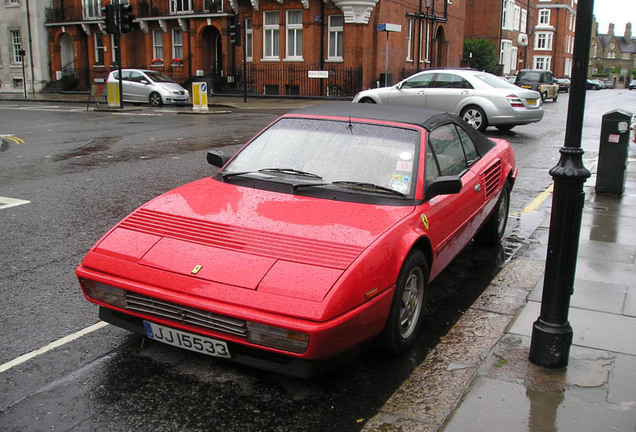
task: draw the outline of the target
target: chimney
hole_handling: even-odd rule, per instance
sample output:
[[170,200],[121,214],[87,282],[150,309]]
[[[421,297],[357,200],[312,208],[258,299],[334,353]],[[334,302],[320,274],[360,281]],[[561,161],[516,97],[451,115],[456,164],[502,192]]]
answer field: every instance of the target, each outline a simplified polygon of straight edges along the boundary
[[631,40],[632,36],[632,31],[631,33],[632,27],[632,26],[631,22],[628,22],[625,27],[624,37],[627,41]]
[[610,23],[609,25],[608,34],[612,36],[614,36],[614,23]]

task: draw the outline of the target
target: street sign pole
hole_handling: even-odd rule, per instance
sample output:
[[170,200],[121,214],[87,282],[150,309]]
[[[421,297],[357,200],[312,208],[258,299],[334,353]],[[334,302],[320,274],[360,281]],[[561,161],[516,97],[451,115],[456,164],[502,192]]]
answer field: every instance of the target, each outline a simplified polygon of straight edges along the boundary
[[385,61],[385,68],[384,87],[388,86],[388,73],[389,51],[389,32],[401,32],[401,25],[388,23],[382,23],[377,25],[377,31],[386,32],[386,38]]
[[544,282],[540,315],[533,325],[529,359],[532,364],[552,369],[566,368],[569,358],[569,353],[573,338],[573,331],[568,320],[570,298],[573,293],[581,224],[585,195],[582,187],[591,174],[584,166],[581,144],[587,81],[587,73],[593,16],[593,0],[579,0],[577,10],[572,77],[564,147],[560,149],[561,157],[556,166],[551,169],[550,173],[554,180],[554,187]]

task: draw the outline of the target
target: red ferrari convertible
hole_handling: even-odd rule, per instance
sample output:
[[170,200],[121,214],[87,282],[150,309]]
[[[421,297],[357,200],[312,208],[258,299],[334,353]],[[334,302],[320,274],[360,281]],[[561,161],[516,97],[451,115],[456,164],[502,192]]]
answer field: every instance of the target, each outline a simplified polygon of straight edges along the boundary
[[95,244],[76,271],[85,297],[100,306],[100,319],[155,340],[197,352],[287,374],[305,376],[376,337],[392,354],[404,351],[414,344],[423,319],[428,283],[472,240],[495,244],[503,237],[508,215],[510,194],[517,172],[511,144],[501,139],[488,139],[453,115],[403,107],[340,103],[310,107],[281,116],[228,160],[220,153],[207,152],[208,162],[220,168],[214,176],[190,183],[155,198],[126,217]]

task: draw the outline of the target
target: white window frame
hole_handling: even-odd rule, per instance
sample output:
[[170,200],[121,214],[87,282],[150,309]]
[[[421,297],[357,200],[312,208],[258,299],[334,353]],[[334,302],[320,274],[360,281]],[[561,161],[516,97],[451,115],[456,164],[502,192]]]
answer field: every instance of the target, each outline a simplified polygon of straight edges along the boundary
[[246,18],[244,21],[245,41],[246,61],[250,62],[253,61],[253,23],[252,18]]
[[521,10],[520,27],[520,32],[523,33],[527,33],[527,22],[528,12],[525,8]]
[[511,65],[512,61],[512,40],[502,39],[500,47],[500,56],[499,63],[503,65],[503,74],[508,75],[512,69]]
[[414,18],[409,18],[407,21],[406,44],[406,51],[407,49],[406,57],[406,61],[408,62],[412,62],[413,60],[413,51],[412,40],[414,24]]
[[[273,61],[280,60],[279,54],[280,46],[280,14],[278,10],[271,10],[267,11],[263,11],[263,60],[268,60]],[[268,17],[272,18],[268,22]]]
[[518,47],[516,46],[512,46],[511,53],[511,72],[517,70],[518,60]]
[[514,9],[514,13],[513,30],[518,31],[520,30],[520,28],[521,8],[519,6],[515,6]]
[[9,36],[11,47],[11,64],[16,65],[22,65],[22,57],[19,53],[20,50],[22,50],[22,42],[21,31],[18,29],[14,29],[9,31]]
[[171,33],[172,37],[172,59],[181,59],[183,62],[183,31],[179,28],[173,28]]
[[12,7],[19,6],[20,3],[19,0],[9,0],[6,6],[8,7]]
[[553,38],[553,32],[535,32],[535,50],[548,51],[552,50]]
[[153,59],[159,59],[164,60],[163,39],[163,30],[159,29],[155,29],[152,31],[153,45]]
[[192,4],[192,0],[170,0],[170,14],[185,14],[193,12]]
[[[343,61],[343,43],[344,21],[344,15],[329,15],[328,20],[328,56],[327,60],[332,61]],[[336,19],[334,18],[342,19],[342,25],[332,23]]]
[[[286,59],[290,60],[303,61],[303,10],[286,10]],[[300,15],[300,23],[291,23],[292,19],[289,18],[292,13],[296,16]]]
[[85,20],[98,19],[102,20],[101,8],[102,4],[101,0],[82,0],[82,7],[83,19]]
[[[100,32],[94,32],[94,51],[95,57],[94,66],[105,66],[105,50],[106,52],[104,41],[104,35]],[[99,42],[100,37],[101,39],[101,46]],[[101,53],[101,63],[100,60],[100,51]]]
[[514,0],[505,0],[504,3],[502,17],[502,30],[513,30],[514,22],[515,4]]
[[534,57],[533,58],[533,68],[535,69],[550,70],[551,66],[551,56],[536,56]]
[[550,26],[551,13],[551,9],[540,9],[538,12],[538,26]]

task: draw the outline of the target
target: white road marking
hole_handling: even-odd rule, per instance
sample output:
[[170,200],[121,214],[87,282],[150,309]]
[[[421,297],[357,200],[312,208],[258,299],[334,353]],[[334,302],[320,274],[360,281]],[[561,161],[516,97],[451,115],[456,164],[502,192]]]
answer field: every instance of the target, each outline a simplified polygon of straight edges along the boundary
[[15,199],[4,197],[0,197],[0,209],[5,209],[11,207],[30,203],[30,201]]
[[21,356],[4,364],[0,365],[0,374],[12,368],[61,346],[62,346],[79,338],[107,326],[107,322],[100,322],[74,333],[57,340],[43,347]]

